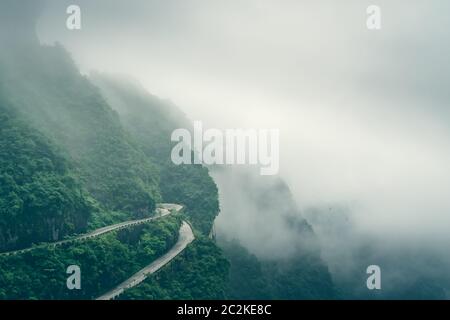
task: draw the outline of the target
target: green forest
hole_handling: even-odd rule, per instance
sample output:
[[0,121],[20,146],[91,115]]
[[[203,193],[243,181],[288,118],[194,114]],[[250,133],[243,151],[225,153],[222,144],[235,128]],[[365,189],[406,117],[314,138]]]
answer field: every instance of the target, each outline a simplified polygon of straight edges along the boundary
[[[26,17],[31,22],[20,27],[21,37],[12,39],[2,32],[2,49],[0,53],[0,299],[93,299],[111,289],[168,251],[176,242],[182,220],[188,221],[193,228],[196,239],[179,255],[166,266],[137,286],[125,292],[119,299],[226,299],[273,298],[277,299],[312,298],[331,298],[335,294],[328,269],[314,255],[278,264],[258,260],[237,243],[219,243],[209,237],[216,217],[220,210],[218,189],[207,168],[201,165],[174,165],[170,159],[170,133],[178,127],[190,128],[190,121],[174,104],[151,95],[138,84],[124,78],[100,73],[82,74],[65,48],[61,44],[41,45],[35,35],[32,15]],[[93,230],[118,223],[153,216],[158,203],[173,203],[183,205],[183,213],[170,215],[145,224],[111,232],[91,239],[54,246],[50,243],[72,238]],[[71,265],[79,265],[81,270],[81,290],[68,290],[66,268]],[[15,20],[0,20],[0,24],[5,30],[15,25]],[[8,255],[2,253],[30,247],[30,251]]]
[[[174,245],[178,237],[178,230],[181,222],[180,217],[171,217],[143,225],[118,231],[79,243],[55,247],[50,246],[40,247],[26,253],[9,256],[0,256],[0,299],[92,299],[99,296],[144,267],[163,254]],[[66,284],[67,275],[66,268],[70,265],[78,265],[81,270],[81,290],[68,290]]]
[[62,235],[83,232],[87,226],[87,220],[91,213],[89,202],[71,166],[53,143],[37,132],[33,130],[22,121],[12,112],[8,113],[4,107],[0,106],[0,164],[1,168],[0,179],[0,210],[1,214],[0,227],[0,249],[5,250],[29,246],[32,242],[49,241],[55,241]]
[[[219,210],[217,188],[206,168],[199,166],[175,167],[169,160],[171,144],[167,134],[177,126],[188,121],[175,107],[142,92],[125,81],[112,81],[103,76],[116,95],[123,95],[121,103],[130,107],[129,117],[118,111],[119,103],[110,103],[106,93],[93,83],[101,76],[89,78],[80,74],[70,55],[61,45],[43,46],[34,41],[27,43],[14,43],[0,54],[0,250],[4,252],[36,246],[33,250],[14,255],[0,255],[0,299],[92,299],[118,284],[166,252],[176,242],[181,216],[166,217],[144,225],[118,231],[85,241],[53,247],[50,242],[63,240],[105,226],[124,221],[152,216],[158,202],[170,202],[184,205],[183,219],[190,220],[199,237],[208,233]],[[209,298],[224,296],[228,265],[219,248],[212,241],[204,239],[194,242],[185,255],[195,257],[195,274],[199,274],[199,283],[211,280],[216,283],[207,294]],[[66,268],[71,264],[79,265],[82,273],[82,290],[68,290],[66,286]],[[166,289],[163,297],[187,296],[191,288],[176,288],[179,278]]]
[[169,266],[158,272],[152,277],[148,278],[141,284],[125,292],[119,299],[128,300],[157,299],[157,300],[172,299],[192,300],[193,299],[223,299],[227,298],[227,282],[229,267],[229,263],[223,256],[220,249],[209,239],[204,237],[200,237],[179,256],[172,261]]

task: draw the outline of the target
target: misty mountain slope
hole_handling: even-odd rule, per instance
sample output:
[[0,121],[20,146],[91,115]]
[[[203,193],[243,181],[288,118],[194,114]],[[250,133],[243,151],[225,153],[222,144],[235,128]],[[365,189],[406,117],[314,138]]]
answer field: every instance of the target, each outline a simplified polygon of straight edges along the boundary
[[87,225],[87,220],[90,214],[90,207],[79,183],[76,179],[68,162],[51,142],[42,135],[31,128],[18,117],[14,111],[4,107],[4,101],[0,100],[0,251],[26,247],[34,242],[49,241],[57,240],[68,234],[84,231]]
[[[68,53],[61,45],[47,46],[40,45],[34,33],[34,18],[31,8],[21,4],[9,6],[11,18],[0,20],[0,26],[12,30],[18,23],[17,34],[0,32],[0,99],[2,128],[0,142],[4,148],[0,156],[1,165],[0,216],[1,248],[7,248],[28,245],[35,242],[58,240],[72,233],[85,231],[86,226],[108,224],[121,220],[152,214],[156,202],[161,201],[160,186],[164,188],[163,194],[164,200],[186,204],[186,213],[200,230],[207,234],[218,211],[217,188],[206,168],[199,166],[174,167],[170,161],[170,132],[183,120],[175,110],[177,120],[166,116],[166,106],[158,106],[143,113],[136,108],[137,121],[140,115],[144,121],[139,128],[120,118],[107,102],[98,88],[80,73]],[[175,221],[167,221],[169,228],[162,223],[160,228],[151,225],[135,229],[146,231],[138,236],[132,231],[120,231],[92,241],[55,248],[47,246],[18,255],[0,256],[0,298],[33,299],[90,298],[122,281],[166,251],[174,239]],[[185,270],[180,274],[171,275],[160,285],[158,280],[149,288],[162,286],[165,296],[174,298],[200,294],[203,298],[223,297],[228,271],[228,264],[221,251],[210,239],[204,237],[189,249],[191,260],[181,256],[177,259]],[[78,264],[83,270],[85,284],[82,291],[74,294],[66,289],[66,266]],[[130,87],[124,87],[122,93],[126,97],[134,97],[137,93]],[[139,100],[132,100],[129,105],[139,107]],[[17,114],[17,121],[9,118]],[[189,287],[193,283],[199,284],[195,288]],[[159,184],[160,171],[163,178]]]
[[[69,81],[74,89],[46,87],[50,82],[35,80],[41,75],[38,68],[22,85],[19,80],[25,75],[8,68],[7,59],[1,59],[2,68],[11,72],[2,74],[4,80],[8,76],[10,81],[2,81],[0,98],[9,108],[2,111],[0,141],[4,149],[0,156],[2,163],[1,180],[6,182],[1,189],[1,226],[17,226],[16,233],[11,236],[24,244],[47,240],[57,240],[43,237],[56,229],[59,238],[79,230],[75,228],[79,218],[84,229],[93,207],[89,193],[108,209],[112,201],[132,215],[135,210],[127,205],[131,202],[140,205],[132,193],[139,188],[139,181],[133,180],[116,194],[111,189],[105,188],[105,194],[111,198],[102,199],[92,183],[109,184],[109,180],[101,170],[95,178],[89,175],[91,169],[112,171],[113,183],[120,183],[130,176],[134,179],[133,164],[144,166],[147,162],[149,173],[157,177],[158,171],[133,137],[126,132],[115,113],[111,110],[95,88],[84,79],[73,79]],[[55,249],[48,247],[28,252],[24,255],[1,257],[0,288],[0,298],[28,299],[33,298],[59,299],[90,298],[101,293],[115,283],[120,282],[166,251],[175,238],[167,232],[160,232],[150,225],[147,232],[140,238],[124,230],[94,241]],[[162,288],[166,297],[174,298],[199,294],[205,298],[223,297],[228,271],[228,265],[219,248],[209,239],[205,238],[189,250],[191,259],[177,258],[185,270],[182,275],[190,274],[188,283],[178,274],[171,275],[161,284],[153,279],[150,290]],[[189,198],[197,180],[203,186],[213,185],[204,196],[200,194],[201,189],[195,191],[198,198],[203,196],[203,203],[212,202],[212,217],[217,213],[217,189],[206,168],[196,167],[192,170],[186,167],[187,174],[180,170],[181,194]],[[78,263],[88,275],[82,291],[73,293],[65,289],[65,266]],[[62,65],[60,70],[57,58],[54,65],[57,69],[48,78],[56,86],[58,81],[52,77],[59,73],[64,78],[78,78]],[[81,105],[74,96],[60,94],[77,89],[80,97],[86,95],[92,99],[82,99]],[[37,219],[30,219],[29,212],[19,206],[22,201],[30,208],[35,208]],[[196,210],[199,224],[212,219]],[[32,185],[27,184],[27,179],[33,179],[39,192],[36,196]],[[27,196],[40,201],[32,207],[27,201]],[[17,114],[21,121],[11,121],[7,114]],[[58,214],[56,222],[46,226],[47,220],[54,219],[54,211]],[[60,223],[60,217],[70,227],[53,224]],[[195,289],[188,286],[193,281],[199,284]],[[43,234],[28,234],[30,228]],[[80,181],[79,189],[75,179],[70,179],[72,174]],[[57,272],[56,278],[46,270]],[[14,174],[15,181],[10,177],[9,170]],[[9,239],[8,229],[2,230],[7,235]],[[22,183],[27,190],[21,191]],[[25,221],[32,224],[28,229]],[[53,48],[59,53],[62,48]],[[209,281],[214,281],[214,286],[209,285]]]
[[257,169],[249,167],[235,167],[217,166],[211,171],[220,188],[221,214],[216,221],[218,235],[231,239],[238,239],[243,246],[259,257],[269,259],[290,257],[292,255],[310,252],[320,252],[319,244],[315,233],[298,208],[286,183],[279,176],[260,176]]
[[[158,171],[141,149],[140,143],[125,131],[116,115],[96,91],[89,92],[93,87],[83,79],[76,85],[79,95],[94,93],[93,100],[81,100],[90,105],[79,105],[75,97],[65,96],[66,105],[53,103],[61,98],[59,91],[33,79],[40,74],[33,74],[31,82],[21,85],[18,80],[24,75],[11,71],[10,78],[16,81],[1,82],[1,99],[9,108],[2,112],[0,138],[4,151],[0,156],[2,163],[1,179],[6,181],[1,190],[1,225],[17,226],[15,237],[22,243],[50,240],[38,234],[27,235],[29,229],[22,220],[33,223],[30,227],[44,234],[53,233],[54,225],[47,225],[39,229],[39,224],[53,218],[55,210],[71,228],[63,229],[64,225],[56,225],[59,238],[76,231],[74,219],[80,219],[84,229],[91,212],[94,208],[90,194],[107,208],[108,202],[100,198],[89,183],[109,183],[107,177],[97,176],[92,181],[86,171],[102,158],[117,157],[128,165],[135,163],[142,165],[141,160],[148,161],[150,173],[157,176]],[[149,231],[140,238],[122,231],[94,241],[56,249],[49,247],[31,251],[19,256],[1,256],[0,263],[3,267],[0,273],[0,298],[41,298],[54,299],[89,298],[99,294],[115,283],[122,281],[168,249],[174,237],[149,226]],[[172,274],[160,285],[158,280],[152,279],[151,290],[161,288],[165,296],[173,298],[196,295],[206,298],[223,297],[228,271],[228,264],[221,251],[210,239],[205,238],[189,250],[191,259],[177,258],[185,270],[182,275],[190,274],[188,283],[178,274]],[[190,198],[193,189],[197,197],[202,197],[204,203],[212,202],[212,217],[217,213],[217,189],[206,168],[196,167],[192,170],[186,167],[187,174],[180,170],[180,194]],[[65,266],[78,263],[88,275],[88,283],[81,292],[74,294],[65,289]],[[15,203],[26,202],[28,196],[34,197],[34,185],[27,185],[27,179],[34,179],[40,193],[34,198],[39,198],[40,203],[50,202],[48,206],[42,205],[35,210],[39,219],[33,219]],[[105,160],[98,165],[118,175],[114,183],[134,173],[121,164]],[[120,206],[136,200],[131,193],[140,186],[131,184],[123,187],[122,194],[125,198],[113,193],[109,195]],[[202,217],[202,211],[196,209],[199,224],[213,221],[208,216]],[[201,189],[195,190],[197,181],[203,186],[213,185],[204,196]],[[17,114],[21,121],[10,121],[6,114]],[[69,175],[74,175],[80,182],[79,190],[75,180],[71,180]],[[64,62],[62,68],[55,71],[65,77]],[[46,270],[54,270],[58,274],[55,279]],[[9,170],[17,177],[15,182],[9,177]],[[55,117],[67,125],[66,132]],[[25,192],[15,185],[25,183]],[[199,284],[195,289],[189,286],[193,281]],[[1,59],[2,66],[4,71],[7,59]],[[67,187],[68,191],[64,193],[57,188]],[[80,205],[71,202],[79,199],[74,196],[79,196]],[[96,144],[90,145],[90,139],[96,139]],[[74,137],[76,133],[74,128],[79,129],[79,134]],[[24,129],[20,128],[19,123],[24,123]],[[56,152],[51,152],[54,143]],[[214,281],[214,286],[209,285],[209,281]],[[111,135],[115,138],[103,140]],[[91,126],[94,121],[99,127]],[[178,180],[167,182],[177,184]],[[141,299],[150,298],[146,294]],[[20,91],[23,95],[15,96]]]
[[150,94],[136,81],[126,76],[114,75],[97,72],[92,72],[89,78],[96,86],[100,88],[102,94],[107,100],[110,106],[119,114],[121,121],[127,129],[140,144],[140,147],[144,149],[146,154],[155,162],[161,164],[170,161],[170,155],[173,144],[170,139],[172,131],[178,128],[190,128],[191,124],[185,114],[178,108],[170,102],[162,100],[157,97]]
[[261,259],[252,254],[246,249],[236,240],[229,241],[224,239],[220,239],[219,243],[226,257],[230,262],[230,280],[227,294],[230,299],[283,299],[287,300],[296,299],[306,300],[313,299],[335,299],[339,297],[327,267],[318,255],[310,254],[306,254],[278,260],[274,259]]
[[[352,209],[347,206],[335,204],[330,204],[325,207],[316,207],[305,210],[305,214],[317,233],[322,249],[322,257],[328,264],[334,280],[339,287],[343,298],[352,299],[448,299],[450,291],[450,277],[448,273],[450,266],[450,261],[445,254],[449,249],[422,242],[405,241],[400,239],[389,237],[382,239],[366,233],[356,228]],[[368,290],[366,285],[367,275],[366,270],[368,266],[374,264],[380,266],[382,273],[382,290]]]
[[162,198],[166,202],[180,203],[186,205],[186,213],[191,219],[195,227],[205,234],[209,234],[214,219],[219,211],[218,192],[216,184],[210,176],[207,169],[201,165],[174,165],[170,159],[171,149],[176,144],[169,139],[174,129],[181,128],[191,129],[191,123],[183,113],[175,106],[169,102],[160,100],[150,94],[138,84],[124,77],[94,73],[91,77],[92,81],[99,87],[111,106],[117,111],[124,126],[136,140],[149,158],[155,163],[159,165],[160,171],[160,187]]
[[154,210],[155,202],[159,201],[158,173],[156,168],[124,130],[121,125],[116,113],[112,110],[94,86],[80,74],[72,60],[65,50],[58,45],[51,47],[30,44],[27,51],[21,50],[21,46],[8,48],[0,54],[0,79],[2,87],[2,99],[18,110],[35,127],[52,139],[65,153],[74,165],[84,185],[91,195],[107,210],[125,211],[131,217],[147,215]]
[[279,177],[264,177],[249,168],[234,169],[217,167],[211,172],[219,186],[222,210],[216,222],[218,242],[231,264],[230,272],[229,297],[236,299],[251,299],[255,297],[275,299],[330,299],[337,298],[338,294],[327,265],[321,258],[321,249],[316,234],[295,204],[288,186]]

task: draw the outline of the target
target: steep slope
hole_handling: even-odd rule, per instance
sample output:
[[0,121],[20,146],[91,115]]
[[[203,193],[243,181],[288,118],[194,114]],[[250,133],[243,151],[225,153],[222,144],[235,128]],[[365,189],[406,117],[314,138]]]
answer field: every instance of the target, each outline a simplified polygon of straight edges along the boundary
[[230,262],[230,281],[228,289],[228,297],[235,299],[331,299],[339,297],[335,287],[326,263],[321,259],[321,248],[315,232],[298,208],[286,183],[279,177],[260,176],[258,172],[250,168],[236,168],[218,167],[211,172],[219,186],[222,211],[216,222],[218,244],[224,251],[226,257]]
[[[334,281],[340,290],[343,299],[403,299],[424,300],[447,299],[450,291],[450,276],[448,272],[450,266],[450,262],[446,255],[448,249],[433,245],[424,241],[411,242],[400,239],[393,239],[387,236],[381,239],[373,234],[360,231],[356,226],[354,207],[335,203],[330,203],[325,206],[312,207],[305,210],[305,214],[321,241],[322,255],[332,272]],[[367,290],[366,282],[368,277],[366,270],[368,266],[375,264],[381,267],[382,273],[382,290]]]
[[[252,208],[257,214],[250,227],[254,233],[267,236],[256,241],[259,245],[259,251],[270,255],[276,248],[269,245],[267,239],[276,239],[267,228],[282,225],[291,239],[281,251],[289,254],[279,259],[278,254],[274,257],[254,258],[237,242],[230,243],[221,236],[219,243],[231,263],[230,281],[227,285],[228,289],[221,297],[251,299],[256,297],[282,299],[330,299],[336,297],[336,291],[326,264],[320,259],[320,249],[312,228],[301,215],[292,199],[289,189],[281,180],[271,183],[243,174],[234,179],[234,173],[222,168],[213,168],[213,176],[223,188],[221,202],[225,212],[221,213],[220,220],[228,220],[227,210],[228,204],[235,202],[243,203],[242,207],[228,209],[234,211],[235,218],[228,221],[237,231],[248,214],[247,209]],[[94,73],[90,78],[99,87],[111,106],[117,111],[124,126],[129,130],[149,156],[161,169],[161,191],[164,201],[183,203],[187,206],[187,212],[196,227],[205,234],[209,234],[215,217],[218,212],[217,189],[206,168],[194,165],[174,166],[169,158],[172,145],[169,137],[174,129],[181,127],[189,129],[191,125],[186,118],[176,107],[149,94],[137,83],[123,77]],[[154,279],[149,279],[125,295],[124,299],[138,299],[147,297],[162,298],[174,297],[163,288],[159,288]],[[211,270],[216,270],[218,275],[223,274],[219,261],[223,260],[222,264],[228,265],[221,252],[216,257],[213,248],[205,253],[211,260]],[[205,296],[194,294],[181,290],[177,298],[200,298]],[[229,177],[233,177],[232,190],[228,190],[222,182]],[[180,262],[184,273],[190,273],[185,264]],[[166,271],[166,273],[176,278],[176,274]],[[261,272],[255,272],[259,267]],[[223,278],[219,277],[215,281]]]
[[79,183],[74,177],[72,169],[66,160],[49,140],[18,119],[16,113],[4,106],[0,99],[0,251],[29,246],[33,242],[58,240],[64,235],[85,230],[91,209]]
[[210,231],[214,219],[219,212],[218,191],[216,185],[205,167],[198,165],[174,165],[170,159],[171,149],[174,144],[170,139],[172,131],[178,128],[190,129],[191,125],[185,115],[175,106],[167,101],[163,101],[151,95],[137,83],[123,77],[95,73],[90,76],[93,82],[99,87],[111,106],[117,111],[124,126],[136,140],[149,158],[160,167],[160,190],[164,202],[183,203],[186,207],[186,213],[190,218],[196,228],[206,234]]
[[[28,36],[19,41],[9,40],[8,35],[3,34],[4,39],[0,56],[0,84],[1,92],[0,101],[17,110],[30,126],[39,130],[60,147],[67,159],[74,165],[76,172],[86,189],[104,210],[122,211],[131,217],[140,217],[148,215],[154,211],[156,201],[160,200],[157,169],[124,130],[117,115],[104,100],[97,88],[92,85],[87,78],[80,74],[68,53],[60,46],[40,46],[30,29]],[[1,21],[1,28],[11,27],[9,20]],[[26,43],[25,39],[32,39]]]
[[[221,298],[234,295],[232,291],[226,292],[228,263],[219,247],[207,236],[219,211],[218,190],[207,169],[199,165],[174,166],[170,159],[170,132],[179,127],[191,127],[186,118],[171,104],[151,96],[138,86],[128,81],[97,74],[90,79],[81,75],[68,53],[60,45],[41,46],[34,34],[33,13],[7,0],[10,5],[4,19],[0,19],[0,102],[2,109],[0,140],[2,146],[0,176],[2,183],[0,191],[0,247],[11,249],[41,241],[58,240],[71,233],[83,231],[89,223],[101,224],[116,219],[138,218],[152,214],[156,201],[181,203],[186,206],[186,214],[200,234],[184,255],[177,258],[169,269],[162,270],[160,278],[150,278],[131,292],[129,298]],[[117,281],[122,281],[165,250],[174,242],[175,220],[168,227],[141,229],[138,235],[121,232],[92,242],[58,249],[47,248],[34,250],[23,255],[2,257],[0,261],[0,298],[90,298]],[[295,258],[278,262],[262,261],[261,276],[267,284],[265,291],[269,297],[287,298],[330,297],[333,288],[326,269],[315,253],[304,252],[304,245],[294,245]],[[88,285],[79,293],[71,295],[65,288],[65,266],[80,263],[88,275]],[[283,214],[284,222],[305,239],[312,235],[309,225],[296,215]],[[250,200],[259,204],[258,210],[277,207],[285,199],[267,196],[271,188],[261,193],[257,190]],[[25,13],[27,23],[18,25],[15,18]],[[17,26],[19,32],[10,34],[2,30],[14,30]]]
[[[6,0],[0,3],[0,144],[0,250],[13,250],[44,241],[55,241],[91,228],[153,214],[156,202],[161,200],[159,188],[163,188],[163,197],[187,205],[186,213],[200,229],[207,233],[218,210],[217,189],[206,168],[199,166],[177,168],[170,166],[170,133],[184,118],[175,108],[149,99],[149,95],[138,94],[134,86],[116,88],[126,103],[134,108],[134,114],[124,117],[112,109],[98,88],[80,73],[68,53],[61,45],[45,46],[39,44],[34,29],[39,2],[18,2]],[[30,299],[93,298],[124,280],[168,250],[176,239],[180,217],[175,217],[168,222],[136,228],[130,231],[122,230],[80,243],[66,244],[56,248],[46,245],[15,255],[1,255],[0,260],[0,298]],[[183,274],[190,274],[190,280],[204,283],[197,288],[180,287],[178,280],[166,280],[164,293],[172,298],[180,295],[180,291],[202,291],[204,297],[217,297],[223,295],[227,272],[227,264],[220,251],[209,239],[200,237],[201,241],[194,243],[190,252],[196,253],[193,261],[177,258],[187,269]],[[66,287],[66,267],[72,264],[79,265],[83,271],[83,290],[70,292]],[[216,284],[205,291],[207,276],[216,278]],[[163,180],[159,182],[160,170]]]
[[259,258],[252,254],[240,244],[237,240],[229,241],[221,239],[219,243],[224,252],[225,256],[230,262],[230,278],[227,295],[231,299],[245,300],[250,299],[283,299],[287,300],[334,299],[338,298],[338,294],[335,288],[327,267],[317,254],[305,254],[293,256],[289,258],[276,260]]

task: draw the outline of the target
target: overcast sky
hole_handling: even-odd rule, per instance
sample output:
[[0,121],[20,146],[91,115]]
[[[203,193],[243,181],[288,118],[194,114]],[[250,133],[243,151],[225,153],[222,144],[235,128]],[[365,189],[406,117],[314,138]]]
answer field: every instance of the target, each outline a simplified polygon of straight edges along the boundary
[[[450,18],[450,2],[446,0],[420,1],[374,1],[352,0],[347,1],[253,0],[227,1],[220,0],[100,1],[87,0],[55,1],[50,0],[38,25],[38,34],[43,43],[60,42],[66,46],[83,72],[95,70],[128,74],[136,78],[152,93],[175,102],[193,120],[202,120],[207,127],[229,128],[264,127],[279,128],[282,137],[280,174],[289,184],[299,206],[303,208],[331,203],[343,204],[354,209],[360,229],[382,234],[447,239],[450,225],[450,62]],[[77,3],[82,9],[82,31],[70,31],[65,28],[66,6]],[[369,32],[366,27],[366,7],[377,3],[382,9],[382,30]]]

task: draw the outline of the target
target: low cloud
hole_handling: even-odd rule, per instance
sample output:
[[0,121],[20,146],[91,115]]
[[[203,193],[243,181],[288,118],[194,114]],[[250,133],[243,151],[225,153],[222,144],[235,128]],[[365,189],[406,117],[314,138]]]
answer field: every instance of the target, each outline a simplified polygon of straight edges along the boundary
[[[373,3],[362,1],[267,1],[134,1],[133,5],[119,1],[104,2],[79,0],[83,22],[82,31],[65,30],[65,8],[70,1],[50,1],[39,23],[38,33],[43,43],[63,42],[83,70],[96,69],[111,72],[128,73],[137,78],[151,92],[163,98],[169,98],[182,108],[190,118],[203,121],[207,126],[221,129],[241,127],[267,127],[280,129],[280,175],[289,185],[296,201],[302,210],[313,207],[326,207],[337,204],[348,208],[356,230],[381,238],[388,236],[447,244],[450,221],[450,166],[449,96],[450,74],[448,32],[450,25],[447,15],[450,3],[437,0],[418,3],[407,1],[377,1],[382,10],[382,30],[368,31],[365,24],[367,6]],[[252,220],[243,203],[239,215],[220,218],[224,232],[236,233],[235,226]],[[243,238],[256,229],[245,227],[238,236]],[[283,229],[276,233],[281,237]]]

